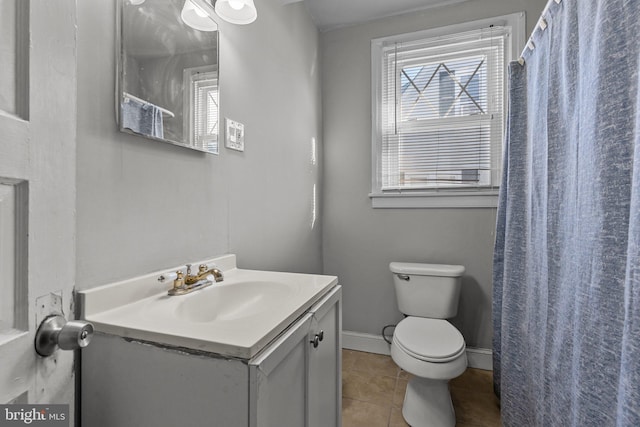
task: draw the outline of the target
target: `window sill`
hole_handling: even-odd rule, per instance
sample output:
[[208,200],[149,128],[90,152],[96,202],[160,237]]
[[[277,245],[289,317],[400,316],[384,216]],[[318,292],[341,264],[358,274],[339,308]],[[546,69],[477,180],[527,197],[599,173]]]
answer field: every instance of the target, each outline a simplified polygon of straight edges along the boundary
[[496,208],[498,203],[498,190],[489,190],[478,192],[415,192],[393,193],[374,193],[368,194],[372,202],[372,208]]

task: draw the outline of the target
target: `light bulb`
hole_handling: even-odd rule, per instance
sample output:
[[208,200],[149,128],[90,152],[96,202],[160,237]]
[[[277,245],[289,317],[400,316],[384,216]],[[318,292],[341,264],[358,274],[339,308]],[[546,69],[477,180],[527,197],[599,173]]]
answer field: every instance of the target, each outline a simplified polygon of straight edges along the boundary
[[255,21],[257,17],[257,11],[253,0],[217,0],[215,3],[215,12],[220,18],[230,23],[243,25],[245,24],[249,24]]
[[228,2],[230,7],[235,10],[241,10],[244,6],[244,1],[240,0],[229,0]]

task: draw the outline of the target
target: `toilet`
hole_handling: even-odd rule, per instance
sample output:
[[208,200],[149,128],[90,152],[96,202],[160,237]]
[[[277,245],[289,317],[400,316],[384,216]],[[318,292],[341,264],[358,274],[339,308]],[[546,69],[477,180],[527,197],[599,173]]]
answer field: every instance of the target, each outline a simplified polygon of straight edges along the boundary
[[391,262],[390,269],[393,275],[398,308],[407,317],[398,323],[394,331],[391,349],[392,358],[398,366],[412,375],[407,386],[402,412],[404,418],[411,427],[454,427],[456,422],[448,385],[449,380],[461,375],[467,368],[466,346],[462,334],[445,319],[456,316],[464,266],[435,264]]

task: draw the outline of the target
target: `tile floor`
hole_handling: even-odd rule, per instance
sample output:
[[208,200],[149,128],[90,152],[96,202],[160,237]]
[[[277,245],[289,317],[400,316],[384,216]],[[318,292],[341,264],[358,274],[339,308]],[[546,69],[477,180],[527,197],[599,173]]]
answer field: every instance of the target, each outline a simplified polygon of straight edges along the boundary
[[[360,352],[346,349],[342,351],[343,399],[343,427],[405,427],[409,425],[402,419],[401,409],[409,374],[398,368],[389,356]],[[496,427],[501,426],[498,401],[493,392],[491,371],[468,368],[464,374],[450,382],[450,386],[458,427]]]

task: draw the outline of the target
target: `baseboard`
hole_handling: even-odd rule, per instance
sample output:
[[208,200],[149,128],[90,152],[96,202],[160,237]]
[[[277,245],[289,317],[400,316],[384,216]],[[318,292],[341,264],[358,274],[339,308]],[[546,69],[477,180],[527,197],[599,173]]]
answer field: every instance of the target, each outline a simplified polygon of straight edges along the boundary
[[342,331],[342,348],[378,354],[390,355],[390,345],[379,335],[368,334],[349,331]]
[[467,347],[466,352],[467,352],[468,366],[474,368],[486,370],[491,371],[493,370],[493,361],[492,350],[484,348]]
[[[349,331],[342,331],[342,347],[346,349],[386,355],[390,355],[390,345],[379,335],[368,334]],[[467,352],[468,366],[474,368],[486,370],[492,370],[492,351],[489,349],[481,348],[467,347]]]

